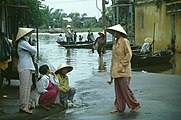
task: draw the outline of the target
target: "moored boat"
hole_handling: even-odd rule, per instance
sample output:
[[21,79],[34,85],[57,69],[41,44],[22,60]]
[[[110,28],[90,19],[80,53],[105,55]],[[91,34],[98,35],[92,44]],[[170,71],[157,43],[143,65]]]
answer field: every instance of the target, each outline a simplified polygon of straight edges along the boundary
[[135,53],[133,52],[131,63],[132,63],[132,66],[146,66],[155,65],[162,64],[170,62],[170,60],[171,60],[173,56],[173,52],[170,50],[165,50],[167,51],[162,51],[151,54]]
[[[93,41],[81,41],[77,42],[71,41],[69,44],[69,45],[80,44],[84,44],[93,43]],[[55,41],[59,44],[63,46],[68,44],[66,43],[68,42],[65,41]]]

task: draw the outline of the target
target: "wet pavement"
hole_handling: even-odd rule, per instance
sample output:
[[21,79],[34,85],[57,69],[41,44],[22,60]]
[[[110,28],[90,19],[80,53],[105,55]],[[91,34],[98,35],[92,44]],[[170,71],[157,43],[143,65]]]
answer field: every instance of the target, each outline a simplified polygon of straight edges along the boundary
[[61,109],[58,105],[54,108],[50,109],[49,111],[39,108],[35,108],[32,115],[27,115],[22,113],[18,113],[18,99],[19,101],[18,92],[18,81],[12,81],[11,86],[5,86],[1,88],[0,96],[1,94],[0,103],[0,119],[4,120],[7,119],[45,119],[51,120],[55,119],[68,120],[113,120],[124,119],[147,120],[170,120],[172,119],[177,120],[181,120],[181,93],[180,88],[181,80],[181,76],[173,75],[161,74],[153,73],[133,72],[133,77],[131,83],[131,87],[134,92],[136,97],[141,104],[141,108],[135,113],[130,113],[128,107],[124,113],[119,113],[113,114],[109,112],[114,109],[114,85],[109,85],[105,82],[109,79],[109,72],[97,72],[95,75],[85,79],[76,82],[75,85],[77,89],[77,93],[75,97],[75,105],[73,108],[71,107],[66,110]]
[[[156,66],[141,68],[133,68],[133,77],[131,83],[131,87],[134,92],[136,97],[141,104],[142,107],[135,113],[130,113],[128,107],[124,113],[118,114],[113,114],[109,113],[114,109],[114,85],[109,85],[105,82],[109,79],[109,72],[111,57],[111,51],[107,51],[102,60],[99,59],[97,52],[93,53],[88,49],[66,49],[56,43],[57,36],[56,34],[40,35],[40,59],[38,62],[39,65],[47,63],[52,66],[56,68],[61,63],[71,64],[74,68],[72,72],[68,74],[70,79],[70,85],[75,87],[77,89],[77,93],[75,96],[75,106],[73,107],[70,106],[67,110],[64,110],[57,105],[53,108],[48,111],[41,108],[34,109],[32,115],[27,115],[23,113],[18,112],[19,95],[18,88],[19,84],[19,80],[11,80],[10,86],[6,86],[7,84],[5,80],[3,85],[0,89],[0,119],[6,120],[10,119],[33,119],[60,120],[58,119],[65,120],[113,120],[124,119],[147,120],[171,120],[169,119],[180,120],[181,118],[181,94],[180,87],[181,83],[180,68],[180,59],[174,62],[174,64]],[[177,56],[178,58],[180,54]],[[159,73],[152,73],[157,72]]]

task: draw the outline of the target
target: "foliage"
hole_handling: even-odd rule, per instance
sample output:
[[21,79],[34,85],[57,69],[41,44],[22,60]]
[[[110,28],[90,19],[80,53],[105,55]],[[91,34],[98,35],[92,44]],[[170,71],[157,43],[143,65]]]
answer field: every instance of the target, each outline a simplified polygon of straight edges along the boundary
[[44,0],[21,0],[22,4],[29,6],[28,10],[27,8],[27,13],[25,13],[29,16],[27,16],[30,24],[31,21],[31,25],[35,27],[42,25],[45,23],[47,23],[47,15],[45,10],[46,6],[42,5],[42,1]]
[[[102,17],[97,21],[96,21],[92,19],[83,19],[88,15],[85,13],[81,14],[76,12],[68,14],[66,13],[64,13],[63,9],[58,9],[54,10],[53,8],[49,8],[49,6],[43,5],[42,2],[46,0],[1,0],[0,3],[6,2],[4,3],[12,5],[18,5],[29,6],[29,8],[18,10],[17,14],[19,23],[20,26],[27,25],[31,27],[35,27],[48,28],[49,26],[54,27],[58,27],[65,28],[67,24],[71,24],[74,28],[87,28],[98,27],[102,27]],[[112,16],[112,11],[109,9],[108,9],[106,14],[108,17],[106,18],[110,18],[111,14]],[[70,22],[62,19],[64,18],[68,18],[68,17],[72,19],[72,21]]]

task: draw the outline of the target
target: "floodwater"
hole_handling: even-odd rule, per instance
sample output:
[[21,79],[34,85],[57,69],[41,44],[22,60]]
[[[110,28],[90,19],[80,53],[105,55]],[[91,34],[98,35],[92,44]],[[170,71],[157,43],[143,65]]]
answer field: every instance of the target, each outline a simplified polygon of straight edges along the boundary
[[[111,50],[107,50],[105,55],[103,56],[103,60],[100,60],[96,51],[92,53],[91,49],[66,49],[57,43],[56,41],[59,34],[39,33],[39,58],[40,60],[38,61],[40,65],[46,63],[50,65],[51,66],[53,66],[54,70],[62,63],[72,65],[74,69],[73,70],[72,72],[68,73],[70,80],[71,78],[70,84],[74,85],[75,82],[83,79],[90,78],[90,77],[95,75],[95,73],[100,72],[109,71],[110,69],[111,56],[112,52]],[[133,68],[133,71],[150,72],[168,74],[174,74],[181,75],[181,54],[176,54],[173,58],[172,63],[168,64],[146,67],[137,68]],[[77,33],[77,36],[81,35],[86,39],[87,32],[84,33]],[[34,33],[32,37],[32,38],[36,39],[36,35]],[[94,33],[95,39],[98,35],[99,34],[95,33]],[[110,35],[109,38],[111,38]]]

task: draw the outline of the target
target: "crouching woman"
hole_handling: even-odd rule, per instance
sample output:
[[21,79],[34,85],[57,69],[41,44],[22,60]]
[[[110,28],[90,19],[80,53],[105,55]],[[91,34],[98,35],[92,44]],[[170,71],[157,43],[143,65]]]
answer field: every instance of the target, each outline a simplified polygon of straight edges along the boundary
[[51,107],[55,107],[54,106],[56,99],[56,98],[58,94],[59,90],[58,86],[54,85],[50,79],[50,75],[53,75],[55,78],[55,74],[52,72],[50,70],[48,66],[49,65],[42,65],[41,67],[40,65],[39,71],[42,76],[38,81],[37,83],[37,87],[38,93],[40,93],[39,101],[39,105],[48,110],[50,106]]
[[60,106],[66,108],[67,108],[68,104],[69,103],[66,101],[70,100],[73,104],[73,99],[76,92],[76,89],[72,87],[69,86],[69,79],[67,75],[67,73],[68,73],[73,70],[73,67],[68,65],[62,64],[60,64],[56,71],[55,72],[55,73],[57,76],[59,83],[59,90]]

